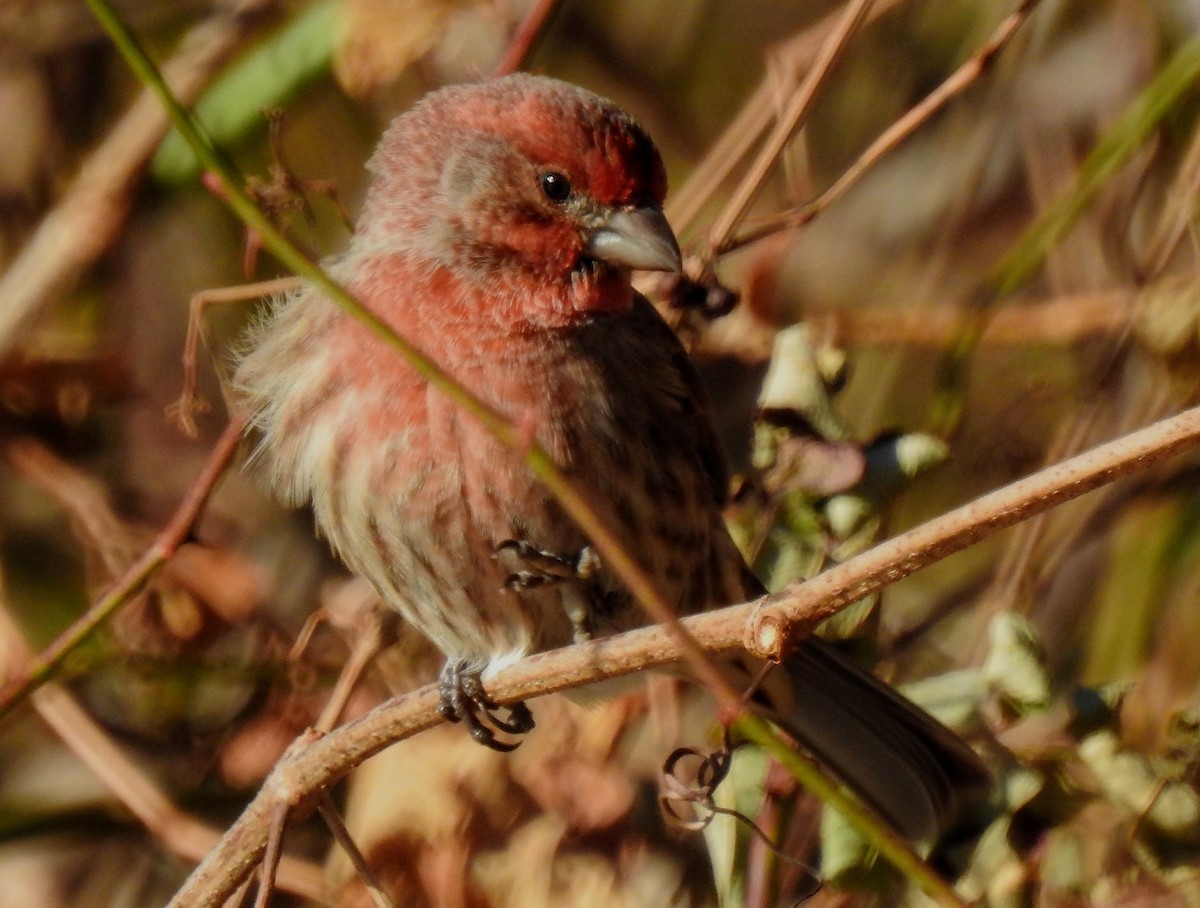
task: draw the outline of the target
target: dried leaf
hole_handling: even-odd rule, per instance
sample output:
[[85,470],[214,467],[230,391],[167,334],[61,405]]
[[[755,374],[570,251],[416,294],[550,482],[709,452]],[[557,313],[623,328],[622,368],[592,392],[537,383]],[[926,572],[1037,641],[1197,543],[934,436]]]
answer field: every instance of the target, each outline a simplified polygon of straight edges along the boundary
[[775,463],[768,480],[770,487],[798,490],[814,497],[824,497],[844,492],[858,483],[864,474],[866,461],[862,451],[852,443],[827,441],[813,435],[797,434],[787,428],[760,426],[775,433],[774,451]]
[[341,0],[339,39],[334,61],[334,74],[342,88],[351,96],[363,96],[396,80],[408,67],[431,49],[445,26],[448,13],[464,4],[463,0]]
[[268,582],[259,568],[247,557],[231,549],[188,543],[178,549],[164,571],[166,577],[217,613],[226,622],[239,623],[248,619],[266,599]]
[[1146,287],[1141,294],[1134,321],[1134,329],[1139,339],[1153,352],[1160,355],[1174,357],[1195,349],[1197,342],[1197,327],[1200,322],[1200,293],[1191,274],[1183,280],[1176,278],[1164,280]]
[[1045,667],[1045,655],[1033,627],[1024,617],[1012,612],[1001,612],[992,622],[990,630],[990,647],[983,666],[983,673],[989,688],[1008,706],[1020,714],[1041,711],[1049,705],[1051,698],[1050,684]]
[[759,407],[765,411],[793,411],[814,427],[816,434],[832,441],[845,439],[846,432],[833,409],[831,382],[827,378],[829,356],[818,357],[807,326],[799,324],[782,330],[776,336],[771,361],[759,398]]

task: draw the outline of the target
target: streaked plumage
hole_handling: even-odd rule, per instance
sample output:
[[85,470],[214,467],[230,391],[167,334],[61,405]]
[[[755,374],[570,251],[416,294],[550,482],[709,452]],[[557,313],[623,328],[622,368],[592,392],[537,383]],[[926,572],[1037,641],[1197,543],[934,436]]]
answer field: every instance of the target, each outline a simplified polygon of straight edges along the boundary
[[[354,241],[330,269],[378,314],[467,387],[514,422],[528,426],[564,470],[587,486],[602,512],[681,614],[743,601],[759,593],[721,522],[728,482],[706,402],[683,348],[650,304],[631,290],[630,268],[677,265],[678,250],[658,210],[667,186],[661,161],[646,133],[611,103],[565,83],[523,75],[435,92],[390,126],[370,164],[374,178]],[[238,393],[263,440],[256,456],[270,487],[289,505],[311,501],[318,527],[349,567],[372,581],[384,598],[452,660],[488,667],[573,640],[560,585],[508,590],[496,546],[513,538],[553,553],[577,553],[587,541],[513,451],[506,449],[363,328],[310,288],[280,301],[254,332],[236,375]],[[908,835],[926,838],[954,819],[960,795],[984,778],[976,757],[958,738],[820,643],[804,645],[789,668],[796,690],[777,695],[787,728],[834,766]],[[602,568],[594,578],[570,583],[587,597],[596,631],[605,633],[645,623],[642,612]]]

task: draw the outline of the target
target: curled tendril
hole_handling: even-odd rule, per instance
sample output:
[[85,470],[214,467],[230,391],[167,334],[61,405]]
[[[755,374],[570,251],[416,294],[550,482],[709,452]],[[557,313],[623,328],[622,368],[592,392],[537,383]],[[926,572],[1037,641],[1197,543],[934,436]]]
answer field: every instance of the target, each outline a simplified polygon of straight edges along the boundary
[[[714,798],[716,790],[729,773],[735,747],[726,728],[723,734],[722,747],[709,753],[690,747],[677,748],[665,760],[660,774],[658,802],[663,813],[671,824],[688,831],[702,831],[719,815],[729,816],[740,822],[778,858],[803,870],[812,884],[810,889],[801,894],[795,905],[806,901],[822,889],[823,881],[816,869],[801,860],[786,853],[749,817],[739,811],[717,805]],[[680,764],[687,758],[699,759],[699,763],[693,780],[689,781],[680,774]],[[680,809],[683,804],[691,805],[693,816],[689,817]]]
[[[692,831],[703,830],[722,809],[714,803],[714,793],[727,774],[731,763],[733,749],[726,731],[723,748],[707,754],[695,748],[685,747],[674,750],[665,760],[659,781],[659,805],[664,814],[675,826]],[[680,763],[688,757],[697,758],[700,762],[695,774],[695,780],[690,782],[679,774]],[[695,817],[689,819],[676,805],[693,804]]]

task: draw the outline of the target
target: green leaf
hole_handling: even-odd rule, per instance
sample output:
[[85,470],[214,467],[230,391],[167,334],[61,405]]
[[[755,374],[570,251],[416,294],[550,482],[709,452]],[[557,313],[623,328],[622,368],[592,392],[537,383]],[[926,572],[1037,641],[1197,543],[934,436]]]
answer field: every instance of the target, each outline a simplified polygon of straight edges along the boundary
[[[196,104],[195,113],[218,145],[224,146],[236,142],[263,125],[262,110],[280,104],[298,90],[329,69],[334,49],[335,3],[328,0],[315,4],[298,14],[256,48],[228,68]],[[159,182],[177,184],[195,179],[201,169],[197,158],[177,129],[165,139],[151,165],[152,176]]]

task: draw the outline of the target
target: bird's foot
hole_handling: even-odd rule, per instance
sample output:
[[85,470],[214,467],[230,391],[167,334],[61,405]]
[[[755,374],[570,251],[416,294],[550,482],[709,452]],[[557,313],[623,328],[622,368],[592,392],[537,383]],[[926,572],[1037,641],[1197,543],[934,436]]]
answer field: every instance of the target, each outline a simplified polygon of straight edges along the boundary
[[[465,662],[449,662],[442,671],[440,678],[440,692],[439,713],[450,722],[463,722],[474,741],[496,751],[509,752],[515,749],[520,743],[500,740],[496,735],[496,731],[520,737],[533,729],[535,723],[531,712],[522,701],[501,707],[489,698],[482,685],[480,668],[469,668]],[[507,712],[507,717],[498,713],[502,708]]]
[[570,581],[587,580],[594,576],[600,567],[599,557],[590,546],[585,546],[576,554],[565,554],[541,549],[528,542],[515,539],[507,539],[496,546],[495,557],[517,567],[503,580],[506,589],[523,590]]
[[[494,557],[515,568],[505,578],[503,587],[511,591],[523,591],[572,582],[578,584],[595,576],[600,568],[600,558],[590,546],[584,546],[577,554],[569,555],[541,549],[528,542],[509,538],[496,547]],[[573,630],[573,638],[576,643],[588,642],[593,636],[593,623],[589,597],[586,589],[578,586],[563,593],[563,605]]]

